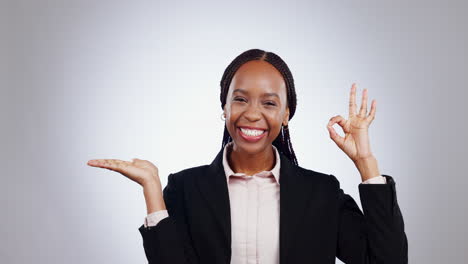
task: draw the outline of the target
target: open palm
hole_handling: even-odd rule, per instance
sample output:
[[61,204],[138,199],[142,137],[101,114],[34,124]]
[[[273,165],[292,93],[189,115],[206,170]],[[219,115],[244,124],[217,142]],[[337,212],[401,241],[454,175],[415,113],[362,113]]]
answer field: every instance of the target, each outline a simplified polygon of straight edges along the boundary
[[[359,113],[356,113],[356,84],[353,84],[351,88],[349,106],[349,119],[347,120],[340,115],[332,117],[327,125],[330,134],[330,138],[336,143],[338,147],[342,150],[355,162],[360,159],[365,159],[373,156],[370,147],[368,132],[368,128],[375,117],[376,107],[376,100],[373,100],[371,104],[371,109],[369,114],[367,114],[367,89],[363,89],[363,94],[362,101]],[[342,137],[334,130],[333,125],[336,123],[341,126],[345,135]]]
[[159,183],[160,182],[158,173],[158,169],[155,165],[148,161],[135,158],[131,161],[126,161],[115,159],[96,159],[88,161],[88,165],[95,167],[103,168],[115,171],[121,174],[143,186],[150,181],[155,180]]

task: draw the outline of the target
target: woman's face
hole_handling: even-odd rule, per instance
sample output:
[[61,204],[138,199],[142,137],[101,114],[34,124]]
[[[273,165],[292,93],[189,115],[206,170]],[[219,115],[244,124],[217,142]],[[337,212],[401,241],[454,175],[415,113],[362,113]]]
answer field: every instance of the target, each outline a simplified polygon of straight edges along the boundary
[[[289,117],[289,109],[287,105],[287,96],[286,85],[280,72],[273,66],[267,62],[255,60],[246,63],[241,66],[234,75],[230,85],[224,109],[226,117],[226,124],[228,131],[234,142],[235,148],[254,154],[264,150],[269,147],[279,134],[281,129],[281,125],[287,125]],[[257,130],[241,130],[241,128],[250,128],[257,128]],[[264,134],[258,135],[261,131]]]

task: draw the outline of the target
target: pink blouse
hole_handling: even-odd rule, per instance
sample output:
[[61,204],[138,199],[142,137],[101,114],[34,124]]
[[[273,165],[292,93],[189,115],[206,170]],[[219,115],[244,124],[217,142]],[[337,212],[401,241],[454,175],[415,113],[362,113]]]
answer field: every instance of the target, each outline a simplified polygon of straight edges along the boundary
[[[279,217],[280,191],[279,187],[280,167],[280,156],[276,147],[272,145],[275,152],[275,165],[272,170],[259,172],[253,175],[247,175],[244,173],[235,173],[228,164],[227,157],[227,151],[231,150],[233,142],[229,142],[226,146],[223,153],[223,164],[226,177],[228,184],[231,213],[232,251],[231,264],[279,264]],[[146,216],[144,226],[154,226],[160,221],[169,215],[167,210],[159,210]],[[386,183],[386,178],[380,175],[362,182],[365,183]]]

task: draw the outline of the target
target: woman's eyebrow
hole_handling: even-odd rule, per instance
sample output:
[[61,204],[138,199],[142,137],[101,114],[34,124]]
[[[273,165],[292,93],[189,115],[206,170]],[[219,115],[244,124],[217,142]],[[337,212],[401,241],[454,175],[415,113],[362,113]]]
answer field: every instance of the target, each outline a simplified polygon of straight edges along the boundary
[[[246,94],[248,94],[248,91],[247,91],[243,89],[240,88],[236,89],[232,92],[234,93],[238,92]],[[274,96],[278,98],[279,98],[279,95],[276,93],[264,93],[263,96]]]

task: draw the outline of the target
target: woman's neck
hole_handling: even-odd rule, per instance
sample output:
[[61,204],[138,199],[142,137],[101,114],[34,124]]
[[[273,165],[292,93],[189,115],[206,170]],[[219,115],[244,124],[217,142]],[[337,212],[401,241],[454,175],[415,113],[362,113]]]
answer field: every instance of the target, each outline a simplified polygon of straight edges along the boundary
[[264,171],[268,171],[273,169],[276,161],[276,157],[274,151],[273,146],[266,148],[265,151],[253,154],[245,153],[238,149],[231,143],[228,147],[227,154],[227,158],[229,165],[234,172],[235,173],[244,173],[248,175],[253,175],[260,172]]

